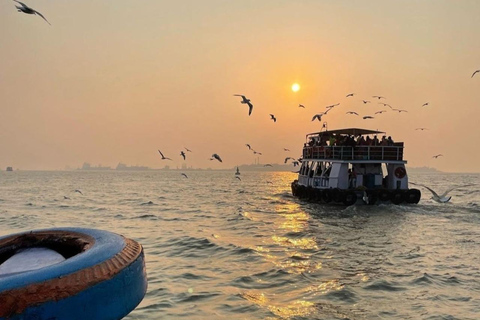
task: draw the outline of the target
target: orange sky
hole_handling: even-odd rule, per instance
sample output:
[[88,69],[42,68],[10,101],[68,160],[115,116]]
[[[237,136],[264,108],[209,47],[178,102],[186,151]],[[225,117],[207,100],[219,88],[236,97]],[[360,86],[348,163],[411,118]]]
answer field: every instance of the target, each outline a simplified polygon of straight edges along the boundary
[[[171,166],[180,166],[184,163],[179,154],[183,147],[193,149],[185,164],[196,167],[230,168],[238,164],[253,163],[255,156],[244,147],[247,142],[263,154],[260,158],[261,163],[280,163],[287,155],[299,157],[306,133],[320,130],[320,123],[310,121],[313,115],[325,110],[326,105],[341,103],[324,118],[330,129],[355,126],[385,131],[397,141],[405,141],[408,166],[427,166],[450,172],[478,172],[480,131],[479,123],[480,73],[471,79],[472,72],[480,68],[480,1],[290,1],[274,0],[212,1],[75,1],[33,0],[25,3],[43,14],[53,26],[38,17],[16,12],[14,1],[0,1],[0,129],[0,168],[11,166],[26,170],[76,168],[84,162],[114,166],[119,162],[161,168],[167,163],[160,161],[157,148],[174,160]],[[366,116],[385,109],[372,99],[371,95],[381,95],[395,108],[409,110],[402,114],[387,112],[369,121],[344,113],[350,110]],[[248,96],[255,106],[250,118],[246,106],[240,103],[236,93]],[[225,160],[221,164],[208,161],[212,153],[217,153]],[[296,94],[290,90],[295,81],[302,86]],[[270,112],[278,118],[275,124],[270,119]],[[352,99],[344,96],[351,92],[357,93]],[[415,131],[416,127],[428,127],[426,131]],[[365,106],[360,99],[372,100]],[[445,157],[431,158],[441,152]],[[297,108],[300,102],[306,109]]]

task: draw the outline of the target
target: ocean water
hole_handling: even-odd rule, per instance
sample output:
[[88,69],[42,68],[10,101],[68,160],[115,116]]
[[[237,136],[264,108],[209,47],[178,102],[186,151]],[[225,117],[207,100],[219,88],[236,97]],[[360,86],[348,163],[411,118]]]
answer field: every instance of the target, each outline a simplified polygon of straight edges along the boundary
[[451,203],[441,204],[431,201],[429,192],[423,189],[421,202],[417,205],[391,205],[340,207],[309,203],[292,197],[289,184],[297,175],[286,172],[243,172],[239,181],[231,171],[192,171],[185,179],[178,171],[100,172],[37,172],[0,172],[0,235],[41,228],[71,226],[98,228],[115,232],[136,240],[144,246],[148,279],[148,291],[143,301],[126,319],[480,319],[480,207],[479,174],[410,174],[410,181],[427,185],[440,193],[452,186],[473,183],[478,185],[453,190]]

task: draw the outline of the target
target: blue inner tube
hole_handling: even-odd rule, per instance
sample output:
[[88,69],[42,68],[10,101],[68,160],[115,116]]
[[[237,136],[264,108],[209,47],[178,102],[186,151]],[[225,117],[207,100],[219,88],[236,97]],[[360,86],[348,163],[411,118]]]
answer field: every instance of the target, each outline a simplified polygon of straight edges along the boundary
[[36,247],[46,247],[62,254],[67,260],[44,268],[0,276],[0,319],[65,319],[78,320],[82,319],[105,320],[121,319],[136,307],[144,297],[147,287],[147,283],[143,247],[135,241],[110,232],[92,229],[76,228],[64,228],[60,229],[46,229],[0,237],[0,264],[21,249]]

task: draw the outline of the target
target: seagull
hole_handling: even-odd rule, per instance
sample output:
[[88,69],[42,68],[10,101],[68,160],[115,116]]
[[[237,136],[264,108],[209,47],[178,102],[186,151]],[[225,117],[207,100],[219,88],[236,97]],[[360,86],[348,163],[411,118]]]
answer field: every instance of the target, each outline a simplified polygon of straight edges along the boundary
[[248,144],[245,145],[250,149],[248,150],[251,150],[251,146]]
[[423,131],[424,130],[428,130],[428,128],[417,128],[414,130],[419,130]]
[[212,155],[212,156],[213,159],[211,160],[215,159],[219,161],[219,162],[223,162],[219,155],[215,153],[215,154]]
[[172,160],[169,158],[164,156],[162,152],[159,150],[158,151],[162,158],[162,160]]
[[392,106],[386,103],[378,103],[381,104],[385,107],[387,106],[391,109],[393,109]]
[[241,181],[241,178],[237,176],[235,176],[235,178]]
[[25,4],[19,1],[15,0],[12,0],[20,4],[22,6],[15,6],[18,10],[18,12],[22,12],[27,14],[31,14],[35,15],[36,14],[41,17],[50,25],[51,25],[45,17],[39,12],[29,7]]
[[185,147],[183,148],[188,152],[192,152],[192,151]]
[[448,202],[451,198],[451,196],[447,197],[447,194],[452,191],[459,188],[464,187],[470,186],[473,184],[464,185],[453,187],[445,191],[442,195],[438,195],[435,191],[430,188],[426,186],[421,184],[417,184],[412,182],[410,182],[411,184],[424,187],[432,193],[432,197],[430,198],[439,203],[444,203]]
[[363,116],[363,119],[375,119],[373,118],[375,117],[371,116],[366,115],[368,116]]
[[186,160],[186,156],[184,152],[182,150],[180,154],[182,156],[184,160]]
[[287,152],[291,150],[288,149],[286,148],[282,148],[285,149],[283,150]]
[[480,70],[476,70],[472,75],[471,78],[473,78],[473,77],[476,73],[480,72]]
[[398,111],[399,113],[404,112],[409,112],[407,110],[399,109],[392,108],[392,111]]
[[294,166],[295,167],[299,165],[299,162],[297,161],[293,161],[292,163]]
[[422,107],[424,106],[428,106],[430,104],[427,102],[423,104]]
[[355,93],[350,93],[345,96],[347,97],[353,97]]
[[274,167],[270,164],[265,164],[264,167]]
[[243,104],[247,104],[249,107],[249,117],[251,114],[253,109],[253,105],[251,104],[250,99],[247,99],[244,95],[236,94],[233,96],[238,96],[242,97],[242,99],[241,103]]
[[376,98],[380,100],[381,99],[385,99],[385,97],[381,96],[373,96],[371,97]]
[[270,114],[271,120],[274,120],[272,121],[276,122],[276,119],[274,115],[272,114]]
[[377,114],[381,114],[387,111],[385,110],[381,110],[374,113]]
[[82,191],[78,189],[77,189],[73,191],[79,193],[83,195]]
[[301,104],[300,103],[298,107],[303,108],[305,108],[305,106]]
[[358,116],[358,113],[357,112],[349,111],[345,113],[348,114],[354,114]]
[[313,120],[318,119],[318,121],[321,121],[321,117],[326,113],[319,113],[321,114],[317,114],[313,116],[312,121],[315,121]]
[[334,108],[336,106],[340,105],[340,103],[336,103],[338,104],[335,104],[327,106],[325,107],[328,109]]
[[362,100],[364,104],[370,103],[370,101],[366,100]]
[[262,154],[261,152],[253,151],[254,155],[255,154],[263,155]]
[[188,176],[184,173],[182,173],[180,174],[186,178],[188,178]]
[[284,161],[284,163],[287,163],[288,160],[296,160],[294,158],[290,157],[286,157]]
[[70,198],[66,196],[62,196],[64,197],[64,199],[70,200]]
[[437,158],[441,156],[443,156],[443,154],[438,154],[431,157],[433,158]]

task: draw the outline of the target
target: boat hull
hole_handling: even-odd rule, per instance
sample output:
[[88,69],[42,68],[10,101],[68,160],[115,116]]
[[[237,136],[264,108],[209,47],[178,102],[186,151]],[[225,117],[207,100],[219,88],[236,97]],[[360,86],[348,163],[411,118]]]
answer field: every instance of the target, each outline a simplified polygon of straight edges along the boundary
[[293,196],[313,202],[328,204],[337,204],[347,206],[358,204],[365,204],[372,205],[382,203],[391,203],[397,205],[405,203],[406,204],[416,204],[420,201],[421,193],[419,189],[408,189],[404,190],[396,189],[392,190],[384,189],[370,189],[364,188],[350,189],[328,188],[315,188],[310,186],[306,186],[298,184],[298,179],[292,182],[291,187]]

